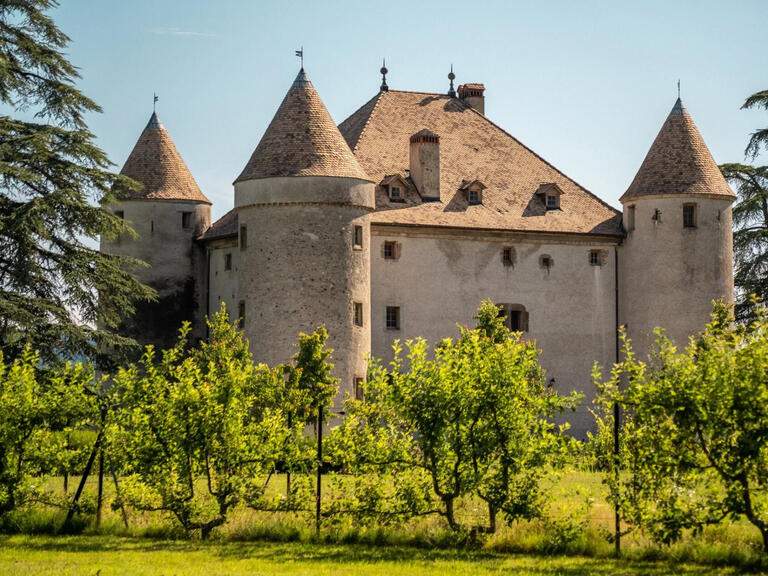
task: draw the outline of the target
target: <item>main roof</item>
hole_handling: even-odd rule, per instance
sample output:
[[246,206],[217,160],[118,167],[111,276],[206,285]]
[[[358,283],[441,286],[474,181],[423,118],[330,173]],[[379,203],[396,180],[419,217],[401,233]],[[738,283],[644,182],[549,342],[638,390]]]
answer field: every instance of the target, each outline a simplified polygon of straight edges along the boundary
[[123,167],[120,173],[142,184],[143,188],[131,194],[131,199],[150,200],[174,200],[210,203],[201,191],[175,146],[170,136],[158,119],[157,115],[153,112],[148,123],[139,138]]
[[262,178],[286,176],[326,176],[369,179],[359,164],[302,68],[281,104],[274,117],[236,182]]
[[624,202],[638,197],[654,195],[688,195],[701,194],[723,196],[731,198],[735,196],[719,169],[688,112],[678,98],[655,140],[630,186],[620,200]]
[[[409,167],[410,136],[426,128],[440,136],[440,201],[423,202],[415,190],[406,191],[405,202],[390,202],[382,188],[376,190],[376,211],[372,216],[372,223],[501,230],[609,235],[621,235],[621,214],[555,168],[498,126],[457,98],[436,94],[390,90],[378,94],[340,124],[339,128],[363,169],[377,183],[390,174],[404,174]],[[544,184],[556,184],[562,191],[559,210],[548,210],[537,192]],[[480,180],[486,187],[481,205],[469,205],[461,186],[463,181]]]

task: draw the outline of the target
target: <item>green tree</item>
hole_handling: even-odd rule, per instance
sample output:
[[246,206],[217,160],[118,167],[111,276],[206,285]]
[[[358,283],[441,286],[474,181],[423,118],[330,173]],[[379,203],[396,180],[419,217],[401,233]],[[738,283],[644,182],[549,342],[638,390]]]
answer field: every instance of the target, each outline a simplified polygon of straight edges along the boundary
[[[734,324],[730,308],[718,303],[705,332],[681,352],[659,330],[652,359],[647,363],[637,359],[628,340],[624,340],[625,361],[614,366],[608,381],[602,384],[598,370],[595,374],[602,404],[605,409],[617,400],[624,410],[626,420],[621,432],[620,475],[613,473],[610,455],[605,455],[607,484],[613,501],[618,503],[625,522],[648,532],[656,541],[668,543],[678,539],[686,529],[700,530],[705,525],[719,522],[728,517],[744,517],[759,529],[768,553],[768,377],[768,322],[764,311],[757,311],[755,321],[748,326]],[[612,427],[610,410],[605,410],[600,422],[601,432],[609,434]]]
[[96,144],[85,122],[85,115],[101,109],[75,87],[78,72],[63,53],[69,40],[45,12],[58,5],[54,0],[19,0],[0,3],[0,101],[20,116],[0,115],[0,346],[8,359],[17,356],[28,345],[40,351],[43,359],[51,363],[63,355],[95,354],[103,346],[130,343],[113,331],[122,317],[132,312],[135,299],[149,299],[154,294],[130,273],[137,261],[101,253],[93,245],[100,235],[113,237],[128,230],[124,222],[99,205],[100,201],[112,202],[124,196],[136,184],[110,171],[112,164]]
[[94,381],[93,368],[83,364],[67,364],[41,374],[38,370],[40,357],[27,348],[11,362],[7,364],[0,353],[0,520],[9,513],[30,503],[41,502],[65,506],[44,490],[46,476],[56,472],[63,465],[89,451],[91,446],[84,446],[82,450],[66,450],[68,436],[93,424],[98,413],[93,394],[89,393]]
[[[747,147],[745,151],[745,156],[749,157],[756,158],[760,151],[764,146],[768,151],[768,128],[759,129],[752,133]],[[768,90],[763,90],[749,96],[742,106],[742,109],[761,108],[768,111]]]
[[746,321],[754,308],[750,299],[751,295],[756,295],[764,302],[768,297],[768,166],[756,167],[739,164],[724,164],[719,167],[726,179],[737,189],[738,201],[733,209],[735,270],[736,304],[735,312],[738,320]]
[[177,346],[164,352],[158,362],[150,346],[139,363],[119,370],[114,382],[123,396],[123,405],[108,436],[112,453],[132,455],[125,463],[121,490],[124,502],[142,510],[169,512],[187,532],[199,530],[202,537],[207,538],[211,531],[225,522],[229,511],[240,502],[250,502],[262,497],[266,486],[273,474],[287,433],[283,414],[277,403],[281,375],[253,362],[242,334],[229,321],[224,308],[209,323],[209,339],[197,348],[185,351],[188,324],[183,328]]

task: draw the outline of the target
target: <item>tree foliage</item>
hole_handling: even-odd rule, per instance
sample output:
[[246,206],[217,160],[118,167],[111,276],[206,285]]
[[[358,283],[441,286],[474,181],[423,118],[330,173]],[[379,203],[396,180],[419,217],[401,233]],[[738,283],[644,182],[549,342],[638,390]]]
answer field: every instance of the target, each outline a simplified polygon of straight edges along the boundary
[[[471,494],[485,500],[489,507],[490,526],[470,528],[493,531],[497,512],[501,512],[507,522],[543,515],[540,478],[548,466],[557,463],[566,443],[560,429],[550,419],[556,412],[576,405],[577,395],[563,398],[545,387],[544,374],[538,363],[538,350],[519,333],[510,333],[498,319],[499,309],[487,300],[478,311],[478,329],[462,329],[458,340],[445,339],[431,351],[423,338],[406,342],[407,355],[399,341],[394,344],[394,360],[387,366],[372,362],[363,402],[351,399],[347,403],[347,419],[334,433],[332,445],[337,459],[345,469],[359,471],[354,514],[372,520],[439,513],[455,531],[466,527],[456,515],[456,501]],[[375,482],[374,475],[386,471],[394,477],[391,487]]]
[[605,413],[600,422],[602,432],[610,435],[613,423],[609,406],[618,401],[627,415],[621,433],[620,474],[615,474],[613,459],[606,454],[606,481],[625,521],[648,532],[657,542],[669,543],[678,540],[686,529],[700,530],[705,525],[719,522],[727,517],[744,517],[760,530],[768,552],[768,321],[764,312],[759,310],[750,326],[735,325],[730,308],[718,303],[705,331],[684,350],[679,350],[658,330],[653,357],[647,363],[634,356],[629,339],[624,339],[624,361],[614,366],[608,382],[602,383],[597,369],[596,379]]
[[10,360],[31,344],[48,363],[62,356],[95,355],[102,346],[130,343],[112,331],[126,314],[132,313],[134,300],[152,298],[152,291],[138,282],[130,271],[139,264],[134,260],[101,253],[94,245],[100,235],[113,237],[128,230],[124,222],[99,205],[100,201],[111,202],[124,196],[136,184],[110,171],[112,164],[94,142],[94,136],[87,128],[84,115],[100,111],[97,105],[75,87],[79,74],[63,53],[69,39],[45,12],[58,4],[53,0],[5,1],[0,4],[0,101],[21,116],[0,115],[0,346]]
[[[745,150],[745,156],[755,159],[760,152],[761,148],[768,150],[768,128],[764,128],[757,130],[750,135],[750,139],[747,147]],[[763,90],[749,96],[742,106],[742,109],[761,108],[768,111],[768,90]]]

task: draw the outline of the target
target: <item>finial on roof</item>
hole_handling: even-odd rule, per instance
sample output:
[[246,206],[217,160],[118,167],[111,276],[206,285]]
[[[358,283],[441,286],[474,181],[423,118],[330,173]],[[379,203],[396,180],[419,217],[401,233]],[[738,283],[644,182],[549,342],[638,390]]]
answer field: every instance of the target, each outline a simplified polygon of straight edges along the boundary
[[453,81],[455,78],[455,74],[454,74],[452,65],[451,63],[451,68],[450,72],[448,76],[450,83],[448,94],[451,97],[455,97],[456,93],[454,87]]
[[380,71],[382,75],[382,83],[380,87],[380,91],[385,92],[389,90],[388,86],[386,82],[386,74],[388,73],[388,69],[386,67],[385,59],[383,59],[383,63],[381,68]]
[[155,93],[153,93],[153,112],[157,111],[156,110],[156,104],[159,99],[158,95]]
[[303,46],[301,46],[300,49],[295,51],[295,55],[300,58],[301,62],[301,68],[303,71]]
[[680,99],[680,79],[678,79],[677,83],[678,99]]

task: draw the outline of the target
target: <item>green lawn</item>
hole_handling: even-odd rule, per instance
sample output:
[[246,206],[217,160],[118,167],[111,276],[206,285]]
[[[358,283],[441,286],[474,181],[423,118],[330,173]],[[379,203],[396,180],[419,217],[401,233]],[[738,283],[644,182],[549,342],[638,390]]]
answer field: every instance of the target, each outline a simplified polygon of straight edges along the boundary
[[589,575],[724,575],[740,573],[734,568],[716,568],[696,565],[622,561],[603,558],[530,556],[437,550],[424,550],[407,547],[384,547],[301,543],[225,542],[201,542],[137,539],[102,536],[49,537],[45,536],[0,536],[0,574],[11,576],[53,575],[62,576],[104,576],[119,575],[144,576],[246,575],[251,576],[282,574],[315,576],[372,575],[394,576],[416,574],[445,576],[462,574],[483,575],[487,574],[584,576]]

